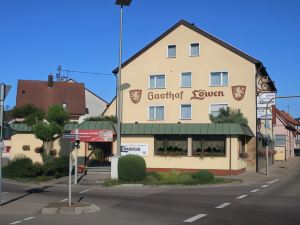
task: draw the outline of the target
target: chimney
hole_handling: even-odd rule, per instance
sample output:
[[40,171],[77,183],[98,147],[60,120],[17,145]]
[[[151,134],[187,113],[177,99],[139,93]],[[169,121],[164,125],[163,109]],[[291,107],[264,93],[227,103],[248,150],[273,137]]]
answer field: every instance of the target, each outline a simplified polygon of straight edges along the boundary
[[51,88],[53,87],[53,75],[51,72],[48,76],[48,87]]

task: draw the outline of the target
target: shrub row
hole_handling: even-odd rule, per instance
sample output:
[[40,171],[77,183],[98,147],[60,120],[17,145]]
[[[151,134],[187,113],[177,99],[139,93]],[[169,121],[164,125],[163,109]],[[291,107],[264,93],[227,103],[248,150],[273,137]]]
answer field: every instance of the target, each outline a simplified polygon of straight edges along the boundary
[[57,178],[60,177],[64,176],[68,174],[68,157],[64,157],[54,158],[50,160],[49,160],[43,165],[40,163],[33,163],[31,159],[30,158],[22,157],[18,157],[9,162],[8,166],[3,167],[3,176],[7,178],[27,178],[41,176],[53,176]]

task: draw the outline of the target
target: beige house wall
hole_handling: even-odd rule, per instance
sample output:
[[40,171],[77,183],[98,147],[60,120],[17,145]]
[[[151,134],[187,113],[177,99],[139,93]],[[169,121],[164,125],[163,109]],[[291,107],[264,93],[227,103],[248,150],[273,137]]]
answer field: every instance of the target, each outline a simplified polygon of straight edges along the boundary
[[[34,134],[16,134],[11,137],[10,146],[11,144],[11,149],[10,158],[13,159],[17,157],[22,155],[32,159],[33,162],[37,162],[42,163],[42,158],[40,153],[35,153],[35,148],[40,147],[43,145],[42,141],[36,138]],[[56,149],[57,151],[57,156],[62,155],[68,155],[70,150],[68,149],[70,148],[69,144],[68,139],[61,139],[54,140],[52,149]],[[85,156],[85,152],[86,144],[83,142],[80,143],[80,148],[78,151],[78,157]],[[22,147],[24,145],[28,145],[30,146],[30,150],[24,151]],[[72,151],[73,155],[75,155],[75,150]]]

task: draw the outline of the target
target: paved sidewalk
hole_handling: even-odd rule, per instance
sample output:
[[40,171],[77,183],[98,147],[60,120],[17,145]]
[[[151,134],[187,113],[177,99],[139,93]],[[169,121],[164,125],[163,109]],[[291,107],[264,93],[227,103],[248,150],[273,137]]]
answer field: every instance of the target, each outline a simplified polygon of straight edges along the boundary
[[254,172],[248,172],[241,174],[237,175],[221,176],[223,177],[236,179],[240,179],[246,184],[252,183],[269,179],[272,179],[281,177],[290,172],[295,168],[297,164],[300,164],[300,157],[296,157],[294,158],[290,158],[288,161],[276,162],[271,166],[269,168],[269,175],[266,175],[266,171],[265,168],[261,170],[260,169],[260,173]]

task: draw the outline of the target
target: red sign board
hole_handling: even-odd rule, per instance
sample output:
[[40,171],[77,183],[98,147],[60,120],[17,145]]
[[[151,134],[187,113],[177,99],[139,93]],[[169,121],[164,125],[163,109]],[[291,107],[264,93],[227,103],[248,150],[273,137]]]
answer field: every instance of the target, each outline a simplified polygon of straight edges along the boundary
[[[112,142],[113,140],[113,131],[111,130],[79,130],[79,137],[80,141],[85,142]],[[71,134],[75,134],[75,130],[73,130],[72,129]]]

